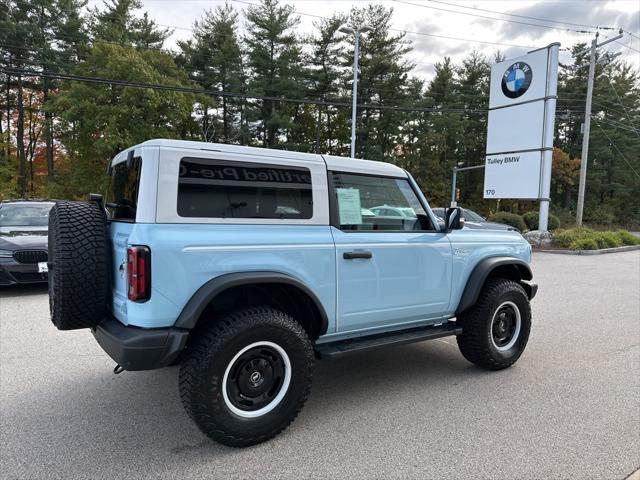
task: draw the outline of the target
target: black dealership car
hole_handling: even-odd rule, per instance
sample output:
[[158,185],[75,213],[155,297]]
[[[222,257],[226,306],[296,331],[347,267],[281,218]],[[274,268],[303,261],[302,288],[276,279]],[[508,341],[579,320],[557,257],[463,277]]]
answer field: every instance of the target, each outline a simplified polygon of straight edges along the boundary
[[0,286],[28,283],[47,282],[48,235],[48,214],[55,202],[26,200],[0,201]]

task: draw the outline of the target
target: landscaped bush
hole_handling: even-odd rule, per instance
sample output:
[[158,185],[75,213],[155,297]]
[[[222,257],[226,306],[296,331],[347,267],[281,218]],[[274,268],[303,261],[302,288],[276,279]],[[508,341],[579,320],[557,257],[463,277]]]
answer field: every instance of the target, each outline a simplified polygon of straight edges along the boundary
[[581,238],[572,242],[568,247],[572,250],[595,250],[599,248],[598,243],[592,238]]
[[637,237],[627,231],[623,230],[618,230],[617,234],[622,241],[623,245],[640,245],[640,238]]
[[553,238],[553,243],[555,247],[562,248],[568,248],[573,250],[588,249],[598,249],[618,247],[624,245],[640,245],[640,239],[627,232],[622,230],[615,232],[611,231],[603,232],[597,231],[587,228],[575,228],[567,230],[560,231],[555,234]]
[[522,217],[519,215],[507,212],[497,212],[490,216],[489,220],[493,222],[509,225],[513,227],[522,232],[522,231],[526,230],[526,225]]
[[[522,217],[529,230],[537,230],[539,223],[539,212],[535,211],[525,213]],[[556,216],[550,213],[549,212],[548,219],[548,231],[554,231],[560,227],[560,219]]]
[[618,236],[616,232],[595,232],[594,238],[599,248],[613,248],[617,247],[622,246],[622,240]]

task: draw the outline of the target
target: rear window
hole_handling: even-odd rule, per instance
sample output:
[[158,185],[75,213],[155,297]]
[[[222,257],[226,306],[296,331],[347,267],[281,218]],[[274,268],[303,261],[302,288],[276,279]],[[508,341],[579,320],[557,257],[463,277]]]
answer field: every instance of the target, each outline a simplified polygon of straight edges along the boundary
[[134,157],[130,163],[126,161],[119,163],[113,167],[106,199],[106,206],[110,214],[111,220],[131,221],[135,221],[138,197],[142,161],[140,157]]
[[308,168],[263,164],[234,162],[211,159],[183,158],[180,165],[177,206],[178,215],[185,217],[235,218],[256,219],[311,219],[313,212],[311,174]]

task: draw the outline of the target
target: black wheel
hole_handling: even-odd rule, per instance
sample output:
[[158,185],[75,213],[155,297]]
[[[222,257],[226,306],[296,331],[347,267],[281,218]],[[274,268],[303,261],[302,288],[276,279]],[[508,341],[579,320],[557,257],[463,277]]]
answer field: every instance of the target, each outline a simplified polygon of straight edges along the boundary
[[109,285],[108,262],[109,257],[106,232],[106,217],[104,211],[95,203],[71,202],[57,202],[50,212],[48,234],[48,283],[51,320],[59,330],[68,330],[93,327],[101,321],[105,309]]
[[211,438],[226,445],[239,447],[253,445],[272,438],[287,427],[299,413],[310,391],[314,359],[313,347],[304,329],[288,315],[268,307],[254,307],[236,311],[196,331],[183,355],[179,376],[180,395],[186,411],[202,431]]
[[462,334],[457,336],[458,345],[463,356],[471,362],[485,369],[496,370],[507,368],[517,361],[525,349],[529,336],[531,325],[531,311],[528,297],[522,286],[513,281],[504,279],[489,279],[485,285],[475,305],[457,318],[463,330]]

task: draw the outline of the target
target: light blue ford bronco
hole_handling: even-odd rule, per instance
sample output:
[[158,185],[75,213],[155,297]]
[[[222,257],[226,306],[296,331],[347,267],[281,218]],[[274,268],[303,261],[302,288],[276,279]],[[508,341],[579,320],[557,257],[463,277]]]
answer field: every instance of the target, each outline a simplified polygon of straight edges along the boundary
[[509,367],[521,356],[528,340],[531,323],[530,301],[538,288],[531,282],[531,247],[517,231],[465,229],[460,208],[448,209],[443,223],[438,221],[409,172],[387,163],[322,155],[175,140],[151,140],[122,151],[109,163],[110,186],[106,196],[93,195],[88,202],[58,202],[50,213],[49,233],[49,285],[51,318],[59,330],[90,328],[101,347],[117,364],[115,371],[153,369],[180,363],[179,390],[186,411],[205,434],[226,445],[245,446],[265,441],[285,429],[299,413],[310,391],[314,361],[383,347],[455,335],[462,355],[473,364],[492,371]]

